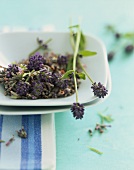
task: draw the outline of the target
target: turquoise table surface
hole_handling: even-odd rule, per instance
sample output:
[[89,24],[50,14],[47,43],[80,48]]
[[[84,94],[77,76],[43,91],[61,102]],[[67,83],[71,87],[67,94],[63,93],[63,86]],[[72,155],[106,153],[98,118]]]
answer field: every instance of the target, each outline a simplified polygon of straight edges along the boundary
[[[110,68],[112,79],[112,92],[109,98],[103,103],[90,108],[86,108],[84,118],[81,120],[75,120],[72,115],[71,111],[55,114],[56,134],[56,158],[57,170],[134,170],[134,90],[134,55],[126,56],[121,52],[119,52],[110,64]],[[104,26],[107,24],[115,24],[120,31],[133,31],[134,27],[134,12],[133,8],[134,4],[134,0],[65,0],[28,0],[30,1],[24,0],[19,1],[17,0],[0,0],[0,29],[7,26],[11,28],[20,27],[26,27],[34,30],[38,30],[42,27],[46,26],[57,31],[68,31],[69,20],[72,16],[74,23],[77,23],[79,16],[82,20],[82,28],[84,32],[94,34],[103,40],[107,48],[110,49],[110,40],[108,35],[104,31]],[[108,106],[107,114],[112,114],[114,121],[111,123],[112,127],[108,129],[108,131],[101,135],[97,134],[92,137],[89,136],[88,131],[89,128],[94,128],[95,124],[100,121],[97,112],[105,110]],[[87,146],[94,147],[103,152],[103,154],[99,155],[89,150]]]

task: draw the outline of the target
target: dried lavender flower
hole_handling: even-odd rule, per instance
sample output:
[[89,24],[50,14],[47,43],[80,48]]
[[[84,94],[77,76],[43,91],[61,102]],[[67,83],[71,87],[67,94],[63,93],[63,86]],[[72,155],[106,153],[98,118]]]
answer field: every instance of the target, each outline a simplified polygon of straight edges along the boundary
[[96,130],[100,131],[99,132],[99,133],[103,133],[104,131],[105,128],[106,130],[106,127],[111,127],[111,125],[100,124],[96,124],[95,129]]
[[116,34],[115,32],[115,38],[118,39],[121,37],[121,34],[117,32]]
[[43,42],[43,40],[42,40],[38,38],[37,37],[37,41],[40,46]]
[[17,65],[15,64],[10,64],[9,66],[8,64],[7,72],[6,73],[6,77],[8,78],[10,78],[14,75],[12,74],[17,74],[15,73],[19,72],[19,69]]
[[108,53],[107,58],[108,56],[108,61],[111,61],[114,57],[115,53],[112,51]]
[[73,112],[73,116],[77,119],[82,119],[84,114],[84,106],[82,104],[78,103],[73,103],[73,105],[71,107],[71,111]]
[[13,137],[9,139],[9,140],[6,144],[6,146],[9,146],[15,139],[14,138],[14,134]]
[[134,49],[134,46],[130,44],[131,45],[127,45],[125,48],[125,52],[127,53],[131,53]]
[[57,63],[60,65],[67,65],[68,61],[67,56],[60,55],[59,57],[58,55]]
[[41,95],[44,89],[44,86],[42,82],[38,81],[33,81],[31,84],[31,94],[36,97],[39,98]]
[[94,95],[98,96],[100,98],[104,98],[104,95],[105,97],[108,93],[108,91],[99,81],[98,85],[96,82],[92,84],[91,88],[93,89]]
[[27,138],[27,133],[22,125],[22,128],[18,131],[16,131],[19,137],[23,138]]
[[42,47],[45,51],[48,47],[48,45],[46,44],[42,44]]
[[88,131],[91,137],[93,134],[93,132],[90,128]]
[[29,63],[28,63],[27,67],[30,71],[35,70],[36,71],[40,70],[43,66],[43,65],[45,62],[45,60],[43,56],[36,54],[35,55],[30,57],[29,59]]
[[25,95],[29,92],[30,88],[30,85],[29,84],[22,81],[19,81],[16,85],[16,93],[21,96],[27,96]]

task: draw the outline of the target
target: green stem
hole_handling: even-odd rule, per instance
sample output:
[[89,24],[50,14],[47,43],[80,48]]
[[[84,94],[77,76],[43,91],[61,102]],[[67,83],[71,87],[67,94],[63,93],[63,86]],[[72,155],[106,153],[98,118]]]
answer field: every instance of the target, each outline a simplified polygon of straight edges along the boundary
[[51,41],[53,40],[51,38],[47,40],[44,44],[47,44]]
[[[36,52],[42,48],[42,45],[41,45],[38,47],[33,51],[29,54],[29,58],[31,56]],[[44,44],[48,44],[52,39],[48,39]]]
[[79,64],[83,71],[92,83],[93,85],[94,82],[87,72],[86,71],[82,64],[81,64],[80,60],[78,60]]
[[73,32],[71,28],[70,29],[70,38],[71,36],[70,41],[74,52],[75,48],[75,45],[73,37]]
[[29,58],[31,56],[36,52],[42,48],[42,46],[40,46],[37,48],[29,54]]
[[80,28],[78,25],[78,30],[77,34],[76,43],[74,54],[73,60],[73,64],[74,78],[74,82],[76,94],[76,101],[78,104],[78,95],[77,86],[76,73],[76,61],[79,48],[80,39],[81,35]]
[[[75,42],[74,41],[72,28],[70,27],[70,38],[71,36],[70,41],[74,52],[75,48]],[[70,21],[70,26],[73,26],[72,25],[72,18]]]

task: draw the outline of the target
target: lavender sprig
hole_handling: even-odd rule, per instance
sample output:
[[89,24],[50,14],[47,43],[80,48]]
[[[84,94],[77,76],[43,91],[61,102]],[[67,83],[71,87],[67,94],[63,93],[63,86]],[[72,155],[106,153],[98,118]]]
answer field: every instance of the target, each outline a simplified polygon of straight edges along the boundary
[[[108,94],[108,90],[99,82],[98,84],[92,80],[92,79],[86,71],[81,63],[80,59],[78,59],[84,56],[86,57],[89,56],[93,56],[97,54],[98,53],[86,50],[85,49],[86,40],[81,30],[79,25],[74,25],[76,26],[71,26],[70,29],[71,42],[73,50],[74,50],[73,63],[73,70],[68,70],[65,74],[65,76],[71,73],[73,73],[74,77],[74,81],[76,96],[76,103],[73,103],[72,107],[71,108],[72,113],[73,111],[73,116],[77,118],[75,119],[79,119],[83,118],[84,112],[84,106],[79,103],[78,102],[78,95],[77,84],[76,77],[77,77],[81,78],[85,80],[86,76],[87,76],[89,80],[90,80],[92,84],[91,89],[93,89],[93,91],[94,95],[99,97],[99,98],[103,97],[102,98]],[[76,60],[79,64],[84,73],[77,73],[76,70]],[[74,33],[72,29],[73,28],[77,28],[77,33]]]
[[[76,95],[76,103],[73,103],[72,107],[71,105],[71,110],[73,114],[73,116],[77,119],[82,119],[84,114],[84,105],[80,104],[78,101],[78,93],[77,86],[76,75],[77,77],[76,70],[76,64],[79,48],[81,35],[80,26],[79,25],[73,26],[74,27],[76,27],[77,28],[76,41],[75,45],[73,45],[74,52],[73,59],[73,68],[72,72],[73,72],[74,83]],[[72,27],[69,28],[71,29],[71,32],[72,34]],[[72,39],[72,43],[74,43],[74,42]]]
[[33,55],[38,51],[43,48],[45,51],[47,48],[47,44],[53,39],[49,39],[45,42],[42,42],[44,41],[37,38],[37,41],[39,45],[39,47],[38,47],[33,51],[29,54],[29,57]]
[[91,89],[93,89],[93,91],[94,95],[100,98],[104,98],[108,93],[108,91],[104,85],[99,82],[98,84],[92,80],[92,79],[83,66],[80,61],[80,58],[78,61],[81,68],[91,82],[92,84]]

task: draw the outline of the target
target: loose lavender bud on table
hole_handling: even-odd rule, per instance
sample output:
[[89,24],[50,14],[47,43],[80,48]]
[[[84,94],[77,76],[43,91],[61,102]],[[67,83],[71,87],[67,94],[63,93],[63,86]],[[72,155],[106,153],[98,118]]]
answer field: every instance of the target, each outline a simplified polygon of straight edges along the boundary
[[92,84],[91,88],[93,89],[94,95],[98,96],[100,98],[104,98],[104,95],[105,97],[108,93],[108,91],[99,81],[98,85],[96,82]]
[[77,119],[82,119],[84,114],[84,106],[82,104],[78,103],[73,103],[72,107],[71,105],[71,110],[73,114],[73,116]]
[[117,38],[118,40],[121,36],[121,34],[119,33],[115,33],[116,40]]
[[95,130],[100,130],[100,128],[101,128],[99,124],[96,124]]
[[113,52],[109,52],[107,56],[108,57],[108,61],[111,61],[114,57],[115,53],[112,51]]
[[93,134],[93,133],[91,129],[88,130],[88,131],[91,137]]
[[100,124],[96,124],[95,129],[96,130],[100,131],[99,132],[99,133],[103,133],[104,131],[105,128],[106,130],[106,127],[111,127],[111,125]]
[[134,46],[133,45],[129,45],[125,47],[125,51],[126,53],[130,53],[134,50]]

